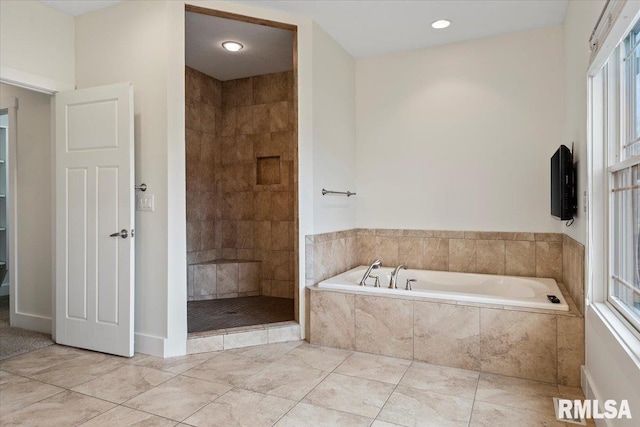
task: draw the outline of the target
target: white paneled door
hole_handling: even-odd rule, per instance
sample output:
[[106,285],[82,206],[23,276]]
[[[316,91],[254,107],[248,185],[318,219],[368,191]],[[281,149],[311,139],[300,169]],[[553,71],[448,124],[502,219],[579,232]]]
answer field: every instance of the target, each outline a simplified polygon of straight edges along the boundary
[[55,173],[56,181],[56,341],[61,344],[129,357],[133,356],[134,297],[134,169],[133,86],[127,83],[56,93],[55,119],[56,123]]

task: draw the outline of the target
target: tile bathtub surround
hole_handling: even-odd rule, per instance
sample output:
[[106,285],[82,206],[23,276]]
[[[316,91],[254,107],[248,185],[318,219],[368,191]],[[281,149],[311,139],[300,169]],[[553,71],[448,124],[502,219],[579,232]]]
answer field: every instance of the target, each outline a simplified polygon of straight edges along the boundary
[[577,305],[581,313],[584,313],[585,285],[584,267],[585,253],[585,246],[565,235],[564,234],[562,244],[563,274],[563,281],[573,299]]
[[[221,82],[187,67],[186,71],[187,113],[187,229],[188,264],[193,264],[220,259],[261,261],[260,278],[260,293],[267,296],[293,298],[296,285],[296,227],[295,223],[297,150],[294,90],[294,76],[292,71]],[[230,282],[217,283],[219,294],[233,295],[233,277]],[[240,288],[243,280],[240,276]]]
[[376,296],[354,292],[325,290],[313,285],[310,289],[310,342],[314,344],[416,360],[435,364],[563,385],[580,386],[580,368],[584,361],[584,319],[571,301],[571,312],[557,312],[542,310],[421,299],[416,297],[392,296]]
[[[579,388],[561,386],[469,370],[445,367],[421,362],[317,346],[298,341],[257,346],[246,349],[214,352],[176,358],[162,359],[138,354],[130,359],[56,346],[4,361],[0,365],[0,424],[4,426],[24,425],[37,426],[60,425],[104,426],[135,425],[172,426],[177,424],[195,426],[299,426],[303,425],[326,426],[344,425],[381,426],[413,425],[442,426],[499,426],[528,425],[566,426],[555,421],[552,397],[584,398]],[[33,378],[43,372],[68,371],[80,361],[95,360],[145,370],[148,383],[126,394],[131,397],[124,401],[120,398],[129,387],[127,377],[138,379],[137,372],[102,373],[91,382],[108,385],[100,394],[108,400],[70,390],[71,386],[60,387]],[[158,383],[153,377],[166,379]]]
[[377,258],[381,259],[384,266],[395,266],[401,263],[406,264],[410,268],[475,273],[555,278],[558,282],[563,280],[563,235],[554,233],[490,232],[386,229],[357,229],[356,233],[357,237],[357,265],[367,265]]
[[394,266],[402,262],[411,268],[446,271],[553,278],[560,282],[565,279],[567,262],[564,252],[563,235],[552,233],[478,232],[423,230],[379,229],[352,229],[342,231],[306,236],[306,285],[312,285],[359,265],[368,265],[375,259],[381,259],[385,267]]
[[358,258],[357,229],[313,235],[306,235],[305,240],[305,284],[312,285],[350,269],[360,265]]

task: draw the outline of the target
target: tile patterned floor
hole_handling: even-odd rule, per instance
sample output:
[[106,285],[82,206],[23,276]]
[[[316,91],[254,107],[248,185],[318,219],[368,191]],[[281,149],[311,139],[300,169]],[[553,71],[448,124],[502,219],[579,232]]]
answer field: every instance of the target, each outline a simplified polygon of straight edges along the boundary
[[291,342],[165,359],[142,355],[128,359],[59,346],[53,346],[4,361],[0,365],[0,426],[177,426],[359,426],[388,427],[397,426],[526,427],[530,426],[571,427],[555,420],[552,397],[583,398],[580,389],[553,385],[387,357],[315,346],[302,342]]

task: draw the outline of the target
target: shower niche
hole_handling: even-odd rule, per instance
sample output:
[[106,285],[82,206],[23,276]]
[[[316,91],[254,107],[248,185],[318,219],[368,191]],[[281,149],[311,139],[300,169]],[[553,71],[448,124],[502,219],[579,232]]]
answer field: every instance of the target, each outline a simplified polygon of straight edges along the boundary
[[[297,185],[297,116],[292,31],[196,13],[187,11],[186,16],[186,67],[185,71],[187,250],[187,284],[189,333],[294,320],[294,302],[297,292],[296,261],[297,231],[296,221]],[[211,42],[221,32],[245,45],[240,52],[227,52],[221,47],[222,40]],[[265,61],[265,51],[256,57],[261,49],[266,49],[269,57],[277,60]],[[210,41],[208,46],[202,47],[202,39]]]

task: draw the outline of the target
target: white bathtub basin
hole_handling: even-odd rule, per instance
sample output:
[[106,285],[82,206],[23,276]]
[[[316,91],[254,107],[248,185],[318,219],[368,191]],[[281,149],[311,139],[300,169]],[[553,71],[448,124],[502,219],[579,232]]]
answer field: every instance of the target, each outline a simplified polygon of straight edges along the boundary
[[[372,271],[372,275],[379,277],[381,288],[374,287],[374,278],[367,279],[367,286],[358,285],[368,267],[360,266],[346,272],[323,281],[318,284],[319,288],[324,288],[368,292],[379,294],[393,294],[468,302],[485,303],[565,311],[570,310],[555,280],[551,279],[448,272],[409,269],[401,270],[397,282],[398,289],[388,289],[392,268],[383,268]],[[559,305],[550,302],[547,295],[555,295],[560,301]],[[417,279],[412,284],[412,290],[405,290],[407,279]]]

